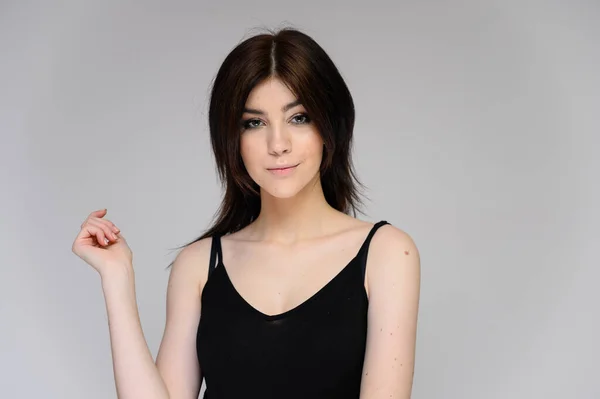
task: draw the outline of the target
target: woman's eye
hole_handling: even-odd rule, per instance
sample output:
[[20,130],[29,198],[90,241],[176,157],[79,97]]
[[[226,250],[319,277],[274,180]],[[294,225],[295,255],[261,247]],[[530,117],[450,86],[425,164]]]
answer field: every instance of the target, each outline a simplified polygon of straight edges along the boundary
[[310,122],[308,115],[304,114],[298,114],[292,118],[293,123],[298,124],[305,124]]
[[[241,126],[243,130],[259,128],[262,124],[263,126],[263,121],[259,119],[250,119],[242,121]],[[310,123],[310,119],[307,114],[299,114],[294,116],[291,120],[293,124],[297,124],[297,125]]]
[[251,119],[243,122],[243,128],[246,129],[251,129],[259,127],[262,122],[263,121],[261,121],[257,119]]

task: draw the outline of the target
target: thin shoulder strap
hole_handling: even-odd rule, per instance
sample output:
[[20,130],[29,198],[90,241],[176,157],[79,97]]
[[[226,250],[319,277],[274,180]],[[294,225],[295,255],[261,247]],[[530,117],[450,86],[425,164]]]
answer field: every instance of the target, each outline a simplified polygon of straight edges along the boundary
[[210,257],[209,264],[209,270],[208,274],[209,276],[216,267],[219,261],[222,261],[221,237],[217,232],[216,232],[212,237]]
[[373,236],[380,227],[389,223],[386,220],[382,220],[374,224],[365,240],[362,245],[359,251],[359,256],[361,260],[362,278],[364,282],[366,272],[366,268],[367,258],[369,246]]

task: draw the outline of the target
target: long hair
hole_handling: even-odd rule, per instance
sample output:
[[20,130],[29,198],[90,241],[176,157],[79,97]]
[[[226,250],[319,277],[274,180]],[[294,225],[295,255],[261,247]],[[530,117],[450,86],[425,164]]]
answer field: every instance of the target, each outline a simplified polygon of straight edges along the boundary
[[258,185],[252,180],[245,168],[240,152],[240,125],[246,101],[252,89],[267,78],[275,77],[281,80],[300,100],[324,141],[323,158],[320,168],[320,178],[325,198],[331,207],[347,214],[360,212],[361,196],[359,189],[362,185],[355,174],[351,158],[351,148],[355,116],[353,99],[347,86],[333,62],[322,48],[308,35],[292,28],[284,28],[279,30],[253,36],[239,43],[227,56],[218,71],[212,84],[209,109],[209,123],[210,137],[218,174],[225,193],[211,225],[202,235],[180,248],[216,234],[222,235],[239,231],[256,219],[260,211],[261,203]]

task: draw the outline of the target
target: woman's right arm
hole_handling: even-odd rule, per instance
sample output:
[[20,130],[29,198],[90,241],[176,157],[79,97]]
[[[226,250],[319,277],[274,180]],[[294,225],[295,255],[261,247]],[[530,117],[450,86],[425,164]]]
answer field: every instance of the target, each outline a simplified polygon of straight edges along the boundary
[[165,329],[156,360],[156,364],[168,388],[171,399],[197,399],[200,391],[202,380],[202,373],[198,363],[196,345],[197,330],[199,322],[201,309],[201,293],[207,279],[211,241],[210,237],[194,243],[183,249],[178,255],[174,261],[168,283],[166,307],[166,320]]
[[133,257],[125,239],[115,225],[104,218],[106,209],[92,212],[84,222],[73,244],[73,252],[97,270],[100,274],[108,316],[114,374],[118,398],[123,399],[197,399],[201,384],[202,376],[197,360],[196,347],[196,335],[200,314],[200,294],[207,278],[210,247],[210,239],[201,240],[186,247],[177,256],[170,273],[167,291],[167,313],[165,330],[155,364],[142,331],[136,298]]
[[165,329],[155,364],[149,350],[141,327],[135,295],[135,285],[132,277],[124,277],[125,273],[119,273],[104,275],[102,283],[108,314],[115,382],[119,399],[139,398],[150,399],[198,399],[202,380],[201,371],[197,361],[196,342],[196,335],[200,314],[200,293],[206,279],[201,279],[201,270],[207,271],[209,246],[204,239],[183,249],[176,258],[170,273],[167,291],[167,311]]

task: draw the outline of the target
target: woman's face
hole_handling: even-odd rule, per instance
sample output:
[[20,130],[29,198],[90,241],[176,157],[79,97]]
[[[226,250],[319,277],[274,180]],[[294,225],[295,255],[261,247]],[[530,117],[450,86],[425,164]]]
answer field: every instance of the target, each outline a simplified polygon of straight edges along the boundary
[[253,89],[248,97],[242,118],[241,139],[241,155],[245,166],[251,178],[261,187],[262,191],[276,198],[289,198],[294,196],[306,187],[318,182],[320,165],[323,153],[323,141],[305,109],[290,90],[278,78],[271,78],[262,82]]

